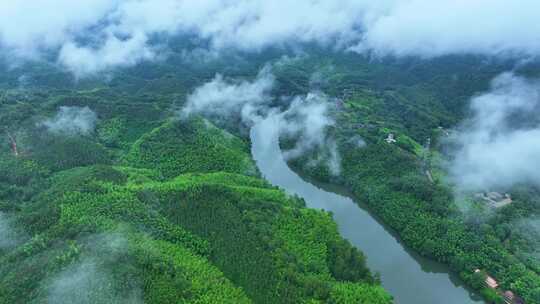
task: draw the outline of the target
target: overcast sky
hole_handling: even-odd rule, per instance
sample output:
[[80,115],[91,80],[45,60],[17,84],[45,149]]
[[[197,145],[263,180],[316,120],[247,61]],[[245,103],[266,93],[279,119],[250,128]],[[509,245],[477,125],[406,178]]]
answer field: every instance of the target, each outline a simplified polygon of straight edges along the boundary
[[[368,51],[383,55],[413,55],[428,57],[450,54],[469,53],[497,56],[531,57],[540,52],[540,23],[538,19],[540,1],[536,0],[360,0],[196,0],[23,0],[0,1],[0,48],[13,59],[41,58],[44,50],[58,51],[56,61],[79,75],[86,75],[112,67],[133,65],[143,60],[152,60],[162,52],[163,46],[150,45],[148,41],[153,34],[172,35],[190,33],[208,40],[213,50],[236,49],[247,51],[259,51],[269,46],[293,45],[305,42],[313,42],[332,47],[339,51],[353,50],[359,52]],[[81,37],[92,42],[91,46],[82,42]]]

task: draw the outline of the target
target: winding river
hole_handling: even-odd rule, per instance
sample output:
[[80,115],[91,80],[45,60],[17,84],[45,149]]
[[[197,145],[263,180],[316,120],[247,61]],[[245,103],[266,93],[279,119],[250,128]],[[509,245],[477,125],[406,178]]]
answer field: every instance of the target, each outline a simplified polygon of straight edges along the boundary
[[332,212],[335,220],[338,224],[341,235],[363,251],[367,257],[367,264],[371,270],[380,273],[383,286],[393,295],[397,304],[454,304],[483,303],[466,289],[457,277],[449,272],[448,267],[422,257],[407,249],[394,234],[364,208],[355,203],[347,193],[338,187],[318,184],[302,178],[288,167],[282,156],[278,140],[278,126],[279,120],[271,117],[256,124],[251,130],[252,154],[260,171],[267,180],[274,185],[278,186],[291,194],[296,194],[304,199],[308,207],[327,210]]

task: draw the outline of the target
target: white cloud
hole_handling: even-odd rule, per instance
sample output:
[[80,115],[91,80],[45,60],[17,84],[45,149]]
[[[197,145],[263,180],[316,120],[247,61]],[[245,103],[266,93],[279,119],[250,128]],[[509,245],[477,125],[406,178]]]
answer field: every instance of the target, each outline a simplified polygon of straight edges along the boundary
[[16,232],[13,227],[12,219],[8,218],[3,212],[0,212],[0,250],[9,248],[17,244],[20,237]]
[[540,186],[540,174],[536,165],[540,156],[540,123],[538,119],[540,112],[540,83],[536,81],[530,81],[506,72],[493,80],[491,90],[472,99],[471,104],[473,115],[472,119],[465,124],[458,136],[458,142],[460,146],[451,167],[452,176],[461,189],[470,190],[480,190],[506,188],[518,183],[529,182]]
[[310,93],[304,97],[297,96],[293,100],[287,110],[282,113],[281,134],[299,138],[295,148],[285,153],[285,158],[295,158],[300,156],[306,151],[315,147],[321,149],[325,147],[326,141],[325,131],[327,127],[334,125],[334,121],[328,115],[328,109],[327,96],[321,93]]
[[356,135],[352,137],[348,140],[348,143],[352,144],[356,147],[358,148],[362,148],[366,146],[367,146],[367,144],[364,139],[360,136],[358,135]]
[[97,114],[87,107],[71,107],[61,106],[55,117],[46,120],[40,124],[46,127],[51,132],[58,134],[62,134],[73,135],[78,134],[87,135],[94,131],[97,118]]
[[283,155],[285,159],[295,159],[307,153],[317,151],[318,159],[313,159],[309,165],[313,166],[325,162],[329,169],[331,174],[335,176],[339,175],[341,171],[341,158],[335,140],[328,135],[327,129],[335,124],[335,122],[328,112],[329,108],[329,97],[319,91],[313,93],[309,93],[305,96],[298,96],[293,99],[288,109],[278,115],[280,120],[279,127],[279,132],[281,136],[288,136],[296,139],[295,145],[292,149],[283,151]]
[[267,105],[270,100],[270,93],[274,85],[275,78],[271,72],[269,65],[261,70],[253,82],[228,80],[218,74],[213,80],[195,89],[193,93],[188,97],[186,105],[183,110],[183,115],[189,115],[195,113],[202,113],[209,115],[227,117],[233,113],[241,113],[245,122],[252,122],[254,119],[255,111]]
[[45,50],[60,52],[59,62],[81,76],[119,66],[133,65],[143,60],[154,59],[159,51],[150,46],[149,40],[156,35],[191,34],[208,41],[213,50],[231,49],[257,51],[270,46],[296,45],[300,43],[317,43],[340,50],[373,51],[379,54],[434,56],[459,53],[470,53],[490,55],[536,56],[540,51],[540,24],[537,20],[540,2],[533,0],[510,1],[502,0],[444,0],[440,1],[422,0],[382,0],[378,1],[360,0],[302,0],[298,1],[278,0],[212,0],[190,1],[166,0],[33,0],[13,0],[0,2],[0,46],[14,57],[37,58]]
[[130,282],[132,284],[131,288],[125,288],[125,279],[112,271],[109,265],[116,265],[120,261],[123,263],[129,263],[126,259],[129,249],[128,241],[119,233],[113,233],[111,234],[95,235],[90,238],[79,259],[55,275],[46,279],[42,283],[47,295],[47,303],[56,304],[80,303],[83,304],[104,303],[137,304],[144,303],[143,298],[142,291],[137,285]]
[[427,57],[451,54],[468,53],[490,55],[517,55],[536,56],[540,51],[540,25],[537,21],[540,8],[540,2],[533,0],[510,1],[502,0],[451,0],[441,1],[419,0],[392,1],[386,12],[365,25],[367,30],[362,43],[357,46],[358,50],[369,49],[383,54],[406,55],[418,55]]
[[127,66],[131,66],[143,60],[148,60],[152,59],[156,56],[153,49],[147,43],[147,36],[141,33],[135,33],[129,39],[121,40],[114,36],[109,37],[101,47],[97,49],[86,47],[81,47],[72,42],[65,43],[61,48],[58,60],[78,77],[82,77],[91,74],[105,70],[112,66],[118,67]]
[[35,57],[39,55],[41,50],[55,48],[73,39],[78,35],[85,34],[88,27],[95,25],[103,19],[115,6],[115,1],[103,0],[35,0],[31,1],[21,0],[12,0],[8,1],[0,1],[0,45],[12,52],[13,55],[20,57]]
[[283,153],[286,159],[296,158],[309,151],[316,150],[327,155],[328,165],[332,173],[336,175],[340,173],[340,159],[336,143],[327,136],[327,128],[334,125],[334,121],[328,114],[329,97],[320,92],[310,93],[304,96],[282,97],[281,100],[289,104],[283,111],[272,106],[273,97],[270,95],[276,81],[269,66],[265,66],[253,81],[237,81],[225,79],[222,75],[218,75],[211,81],[195,89],[193,93],[188,96],[187,104],[183,109],[181,115],[185,117],[194,114],[200,114],[216,118],[228,118],[236,115],[240,117],[245,124],[250,126],[270,116],[274,117],[278,122],[276,126],[280,135],[292,137],[297,139],[295,147]]

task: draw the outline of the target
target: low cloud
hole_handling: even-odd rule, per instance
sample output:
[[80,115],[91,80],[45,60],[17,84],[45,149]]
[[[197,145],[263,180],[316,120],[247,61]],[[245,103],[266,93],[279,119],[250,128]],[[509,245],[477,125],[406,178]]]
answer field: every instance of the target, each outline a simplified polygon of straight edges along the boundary
[[103,0],[82,0],[78,1],[64,0],[40,0],[36,1],[14,0],[0,2],[0,46],[14,57],[36,59],[41,57],[45,51],[57,48],[67,42],[74,41],[77,36],[89,34],[88,29],[95,26],[107,16],[108,12],[115,9],[115,1]]
[[258,110],[267,107],[271,100],[271,92],[275,83],[275,78],[271,72],[271,68],[267,65],[258,74],[254,81],[238,81],[226,79],[220,74],[216,75],[213,80],[195,89],[193,93],[188,96],[187,103],[182,112],[183,115],[189,115],[195,113],[202,113],[206,115],[222,117],[227,117],[234,113],[240,113],[245,123],[250,123],[254,121]]
[[119,259],[122,263],[126,263],[125,257],[127,253],[127,240],[119,233],[96,235],[85,241],[87,250],[79,260],[63,270],[51,279],[46,282],[47,302],[51,304],[76,303],[87,304],[102,303],[121,303],[132,304],[143,303],[142,296],[142,290],[135,287],[130,288],[118,282],[119,279],[127,279],[112,271],[110,267],[117,264]]
[[0,211],[0,251],[6,249],[10,248],[18,244],[19,238],[20,238],[18,234],[14,229],[12,221],[7,215]]
[[187,103],[180,115],[184,117],[194,114],[200,114],[208,117],[221,119],[239,116],[248,127],[260,121],[271,116],[275,118],[278,123],[274,127],[278,128],[280,135],[296,139],[296,144],[294,148],[284,152],[284,157],[288,159],[296,158],[307,152],[316,150],[325,154],[328,165],[332,173],[337,175],[340,171],[340,160],[336,143],[327,136],[327,128],[334,125],[334,120],[328,115],[329,97],[320,92],[312,92],[304,96],[286,97],[281,97],[279,101],[287,104],[283,110],[271,105],[275,100],[271,95],[275,82],[275,78],[271,72],[271,66],[265,66],[253,81],[240,81],[228,80],[219,74],[211,81],[195,89],[193,93],[188,96]]
[[539,81],[533,81],[505,72],[493,80],[490,91],[473,98],[471,102],[472,118],[463,125],[457,135],[458,148],[454,155],[450,170],[454,180],[461,189],[468,190],[506,189],[518,183],[532,183],[540,186],[540,173],[537,168],[538,159],[540,155],[540,85]]
[[334,125],[334,121],[328,114],[329,97],[320,92],[307,94],[305,97],[295,97],[287,110],[279,114],[280,120],[279,128],[281,135],[296,138],[296,143],[294,148],[284,151],[283,155],[285,159],[294,159],[314,150],[325,155],[314,162],[320,162],[326,159],[328,167],[333,175],[339,175],[340,171],[340,157],[338,151],[336,142],[327,136],[327,132],[328,128]]
[[515,222],[511,223],[512,233],[517,235],[518,238],[525,241],[520,243],[523,245],[517,250],[516,255],[521,258],[526,260],[530,260],[536,263],[540,262],[540,218],[536,217],[520,219]]
[[348,144],[349,143],[353,145],[357,148],[362,148],[366,146],[367,146],[367,144],[365,140],[360,136],[358,135],[356,135],[352,137],[348,140]]
[[159,40],[165,44],[167,38],[176,35],[195,37],[211,50],[236,50],[256,52],[269,47],[285,47],[308,43],[313,43],[341,51],[372,52],[383,55],[432,57],[450,54],[475,54],[497,56],[536,56],[540,51],[540,28],[536,12],[540,10],[540,3],[535,0],[510,1],[502,0],[453,1],[405,0],[342,0],[297,1],[229,0],[182,1],[172,0],[43,0],[35,1],[14,0],[0,2],[0,48],[11,58],[33,59],[54,56],[56,61],[79,76],[106,70],[116,67],[133,65],[143,60],[153,60],[162,53],[153,41]]
[[40,124],[46,127],[51,132],[56,134],[77,135],[88,135],[94,131],[97,119],[97,114],[87,107],[71,107],[61,106],[58,112],[53,118],[46,120]]
[[286,152],[286,157],[296,158],[312,147],[318,147],[322,148],[325,144],[325,131],[329,126],[334,125],[334,121],[328,115],[327,97],[321,93],[310,93],[304,97],[295,97],[287,110],[280,114],[282,115],[281,131],[282,135],[294,137],[298,137],[297,146],[293,149]]
[[112,66],[117,67],[121,67],[132,66],[143,60],[153,60],[156,56],[155,50],[147,44],[147,36],[139,32],[134,34],[128,39],[123,40],[113,36],[109,37],[100,48],[95,49],[87,47],[80,46],[73,42],[68,42],[64,44],[60,50],[58,61],[69,69],[76,77],[81,77],[99,72],[107,69]]
[[537,56],[540,50],[540,25],[536,20],[537,12],[540,8],[540,2],[533,0],[514,1],[496,0],[478,0],[474,1],[460,0],[439,1],[419,0],[413,0],[403,1],[385,1],[386,7],[381,14],[377,15],[365,25],[366,31],[361,43],[352,48],[358,51],[370,50],[385,55],[431,57],[452,54],[467,54],[519,56]]
[[335,73],[335,67],[332,65],[328,65],[324,67],[323,67],[311,74],[310,78],[309,79],[309,84],[312,89],[318,90],[322,90],[326,87],[327,87],[330,81],[330,75],[334,75]]

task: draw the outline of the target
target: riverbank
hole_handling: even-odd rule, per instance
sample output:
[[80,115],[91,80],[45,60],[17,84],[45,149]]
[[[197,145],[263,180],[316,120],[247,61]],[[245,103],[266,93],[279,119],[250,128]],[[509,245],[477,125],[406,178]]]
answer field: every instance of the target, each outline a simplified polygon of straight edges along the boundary
[[360,208],[350,197],[338,193],[326,191],[319,187],[306,181],[289,168],[282,156],[275,128],[276,122],[270,118],[253,127],[251,132],[252,154],[262,175],[271,183],[282,188],[291,194],[302,197],[309,208],[322,209],[332,212],[335,220],[338,224],[341,235],[363,251],[367,257],[367,262],[369,267],[380,274],[383,285],[395,298],[396,303],[406,304],[410,303],[421,304],[439,303],[443,304],[468,303],[481,303],[483,302],[472,298],[470,293],[450,271],[447,267],[416,255],[406,249],[395,236],[364,209]]

